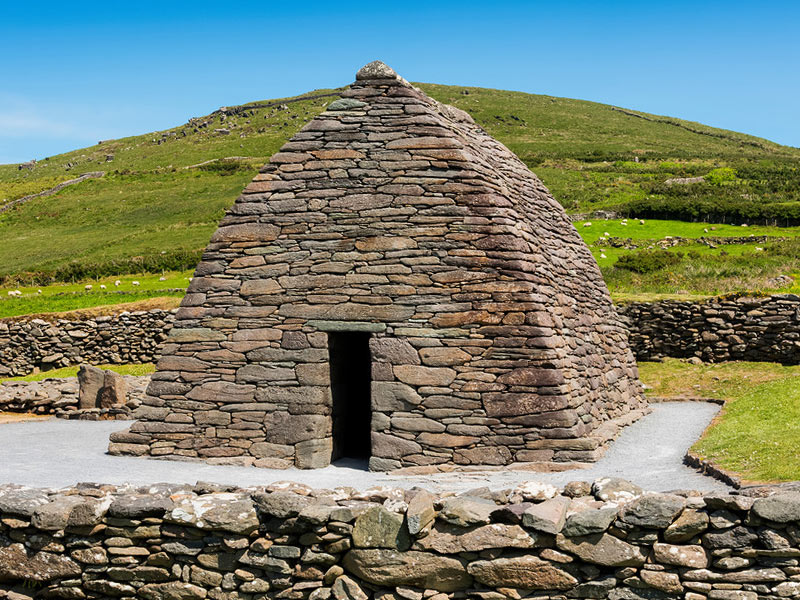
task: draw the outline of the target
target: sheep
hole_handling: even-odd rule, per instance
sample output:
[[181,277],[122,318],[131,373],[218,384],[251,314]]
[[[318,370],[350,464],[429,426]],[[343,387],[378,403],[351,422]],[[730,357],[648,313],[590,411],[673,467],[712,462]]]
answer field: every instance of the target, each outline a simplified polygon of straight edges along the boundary
[[131,282],[133,286],[139,286],[140,284],[140,282],[135,280]]
[[601,256],[599,257],[604,259],[608,257],[603,253],[601,253],[600,255]]
[[93,286],[90,284],[88,284],[84,286],[84,289],[87,291],[89,291],[93,289]]
[[583,224],[583,227],[589,227],[593,224],[591,222],[587,222]]
[[166,281],[167,278],[163,276],[159,278],[159,281]]
[[121,285],[121,281],[120,280],[116,280],[114,283],[115,286],[117,287]]
[[102,284],[98,287],[103,290],[107,289],[107,286],[104,284]]
[[606,232],[603,233],[603,236],[606,237],[610,237],[610,233],[606,231]]
[[755,247],[755,250],[758,251],[762,251],[765,249],[762,247]]
[[709,233],[709,229],[708,228],[704,228],[704,233]]
[[37,292],[37,294],[41,294],[43,293],[41,289],[38,289]]
[[639,220],[639,224],[642,225],[646,224],[645,223],[645,221],[643,220]]

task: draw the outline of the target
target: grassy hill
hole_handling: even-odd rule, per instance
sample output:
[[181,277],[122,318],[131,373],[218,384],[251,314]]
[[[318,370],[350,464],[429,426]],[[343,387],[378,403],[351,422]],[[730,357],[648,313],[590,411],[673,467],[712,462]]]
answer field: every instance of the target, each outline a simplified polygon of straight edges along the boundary
[[[127,273],[189,270],[225,211],[260,165],[299,129],[338,96],[336,90],[318,90],[297,98],[270,100],[219,110],[166,131],[109,141],[39,161],[32,169],[20,169],[18,165],[0,165],[0,209],[30,194],[38,193],[88,172],[105,171],[105,176],[72,185],[53,195],[31,199],[0,213],[0,276],[8,285],[17,282],[41,285],[50,279],[70,281]],[[602,209],[649,220],[632,235],[656,243],[666,232],[698,238],[702,228],[685,228],[689,221],[769,223],[758,232],[774,236],[797,236],[797,230],[774,227],[800,224],[800,151],[755,137],[693,123],[585,101],[488,89],[419,84],[430,96],[468,111],[488,132],[506,144],[535,171],[569,212],[589,213]],[[748,264],[747,252],[756,252],[754,244],[736,247],[736,252],[712,253],[701,243],[698,256],[670,269],[670,276],[688,269],[684,279],[615,268],[616,261],[625,250],[592,246],[608,281],[626,293],[635,290],[665,293],[688,291],[705,294],[762,286],[769,278],[800,269],[793,254],[781,253],[751,281],[738,269],[726,285],[710,285],[710,277],[723,276],[733,260]],[[597,245],[599,223],[591,231],[578,226],[588,241]],[[667,183],[671,178],[704,177],[704,181],[678,185]],[[694,268],[708,260],[721,263],[715,271]],[[692,251],[687,247],[668,250],[675,253]],[[660,225],[654,218],[673,219]]]

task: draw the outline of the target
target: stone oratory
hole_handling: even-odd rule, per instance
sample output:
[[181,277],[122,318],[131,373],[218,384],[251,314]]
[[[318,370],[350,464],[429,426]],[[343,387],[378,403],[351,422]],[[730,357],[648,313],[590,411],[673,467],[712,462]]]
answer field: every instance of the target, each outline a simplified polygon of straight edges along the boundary
[[537,177],[514,154],[476,125],[467,113],[431,99],[379,61],[361,68],[353,84],[277,152],[237,199],[211,240],[182,303],[135,425],[111,436],[110,453],[273,467],[319,468],[342,458],[368,459],[373,471],[415,466],[535,464],[530,469],[596,460],[619,429],[647,411],[635,362],[596,262],[561,207]]

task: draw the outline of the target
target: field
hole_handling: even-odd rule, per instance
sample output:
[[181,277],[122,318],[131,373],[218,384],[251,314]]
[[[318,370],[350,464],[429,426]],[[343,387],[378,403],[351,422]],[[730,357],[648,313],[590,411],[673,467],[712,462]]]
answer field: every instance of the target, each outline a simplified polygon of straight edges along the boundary
[[[53,313],[63,313],[98,307],[114,306],[116,310],[142,310],[146,308],[173,308],[185,294],[192,271],[184,272],[166,272],[160,275],[147,274],[135,275],[125,275],[82,281],[78,283],[65,283],[31,287],[17,286],[0,288],[0,318]],[[20,291],[22,296],[9,296],[8,291]],[[87,291],[86,286],[92,286]]]
[[660,363],[639,363],[641,380],[651,388],[647,393],[654,396],[715,398],[727,400],[722,413],[692,449],[695,454],[739,475],[747,481],[790,481],[800,479],[800,370],[800,366],[783,366],[778,364],[737,362],[714,365],[694,365],[673,359]]

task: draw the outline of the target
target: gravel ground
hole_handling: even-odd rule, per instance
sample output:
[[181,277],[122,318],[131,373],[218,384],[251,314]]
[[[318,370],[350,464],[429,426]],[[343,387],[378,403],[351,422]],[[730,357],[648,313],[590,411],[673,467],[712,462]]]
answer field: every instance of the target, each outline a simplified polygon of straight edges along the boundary
[[646,489],[660,491],[679,489],[726,490],[727,486],[683,465],[682,459],[686,451],[699,437],[720,409],[715,404],[688,402],[655,404],[653,412],[625,430],[601,460],[587,469],[553,473],[540,473],[507,470],[476,473],[453,473],[424,476],[400,476],[367,472],[361,464],[340,464],[317,470],[276,470],[208,465],[201,463],[167,461],[129,457],[113,457],[105,454],[109,433],[131,425],[124,421],[70,421],[54,419],[0,424],[0,483],[14,483],[40,487],[66,487],[80,482],[145,484],[158,482],[191,483],[205,481],[246,486],[264,485],[276,481],[297,481],[319,488],[331,488],[344,485],[362,489],[378,485],[405,487],[422,486],[432,491],[461,491],[483,486],[499,489],[513,486],[522,481],[545,481],[559,486],[574,480],[592,481],[603,476],[623,477]]

